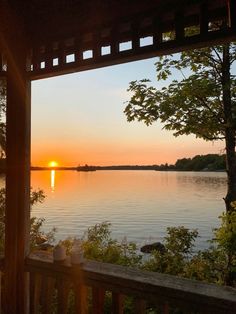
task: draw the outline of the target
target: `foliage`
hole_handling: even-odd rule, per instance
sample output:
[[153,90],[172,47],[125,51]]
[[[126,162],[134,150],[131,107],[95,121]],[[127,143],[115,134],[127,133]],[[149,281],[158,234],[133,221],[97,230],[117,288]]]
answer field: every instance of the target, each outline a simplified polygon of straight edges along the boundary
[[[46,233],[42,230],[42,226],[44,222],[44,218],[40,218],[32,217],[31,219],[30,240],[30,244],[31,250],[32,250],[38,247],[39,242],[46,241],[48,242],[46,243],[52,243],[54,240],[54,235],[56,230],[54,229]],[[5,230],[5,189],[3,188],[1,189],[0,190],[0,252],[4,252]],[[32,191],[31,189],[30,201],[31,207],[38,203],[42,203],[45,198],[44,192],[42,190],[38,190]]]
[[194,252],[194,243],[198,235],[197,230],[192,230],[182,227],[177,227],[167,228],[167,235],[164,239],[164,243],[166,248],[165,252],[161,253],[157,251],[152,252],[151,257],[143,266],[147,270],[160,272],[203,281],[210,283],[220,284],[235,285],[236,281],[236,212],[232,213],[223,213],[221,217],[221,226],[214,231],[215,236],[213,240],[211,240],[212,245],[206,250]]
[[178,159],[174,165],[172,164],[167,164],[169,163],[164,164],[151,166],[153,170],[154,169],[160,171],[170,170],[185,171],[201,171],[205,170],[207,171],[211,171],[226,170],[225,155],[212,154],[208,154],[206,155],[197,155],[192,158],[184,158]]
[[226,273],[225,278],[226,276],[226,282],[232,284],[230,283],[236,280],[236,202],[232,202],[232,206],[234,210],[230,212],[223,213],[221,217],[221,223],[222,221],[220,228],[215,230],[215,237],[214,242],[217,243],[219,251],[223,253],[227,262]]
[[190,261],[186,266],[185,272],[185,276],[189,278],[197,279],[203,281],[220,284],[235,285],[236,279],[236,211],[232,212],[228,212],[224,213],[220,216],[221,220],[221,224],[219,228],[214,230],[214,234],[215,236],[212,241],[211,241],[213,245],[207,250],[203,251],[199,251]]
[[46,232],[42,231],[42,228],[45,221],[45,219],[43,218],[32,217],[30,221],[31,228],[30,231],[30,245],[31,251],[39,248],[39,246],[43,241],[43,243],[46,242],[49,244],[50,244],[54,243],[55,239],[55,236],[56,228],[54,228],[48,232]]
[[[107,222],[104,222],[88,228],[84,234],[81,240],[85,258],[98,261],[116,264],[135,267],[139,267],[141,260],[142,256],[137,253],[137,247],[135,243],[128,243],[125,238],[121,243],[117,240],[112,239],[111,234],[111,224]],[[73,243],[76,239],[70,238],[61,242],[67,249],[67,253],[70,253],[72,249]]]
[[186,264],[184,268],[184,272],[181,275],[184,277],[202,281],[210,283],[218,284],[222,285],[225,284],[225,279],[227,275],[227,258],[223,251],[216,247],[212,246],[210,248],[203,251],[199,251],[195,254],[192,257]]
[[165,252],[156,251],[152,252],[151,257],[145,264],[144,262],[144,268],[148,270],[164,273],[175,275],[184,275],[185,271],[185,267],[191,257],[193,252],[194,242],[198,235],[197,230],[190,230],[182,226],[178,227],[167,227],[167,234],[164,239]]
[[[207,48],[192,51],[182,52],[179,57],[168,56],[160,57],[156,63],[157,79],[159,81],[168,79],[173,73],[173,71],[181,73],[182,79],[180,80],[175,79],[168,87],[164,87],[159,89],[149,85],[150,81],[146,79],[139,81],[134,81],[130,82],[128,91],[132,92],[132,96],[127,105],[124,111],[129,121],[137,120],[142,121],[149,125],[159,119],[164,125],[164,129],[174,131],[174,136],[193,134],[198,137],[208,140],[213,140],[225,138],[226,121],[223,109],[223,98],[222,75],[224,70],[223,66],[222,53],[223,50],[221,46],[211,48]],[[235,76],[231,74],[231,96],[232,108],[236,108],[236,83]],[[235,49],[235,45],[230,45],[230,57],[231,65],[235,60],[236,56]],[[236,117],[236,109],[234,109],[234,117]]]
[[[229,284],[228,277],[235,278],[230,284],[235,286],[236,280],[235,275],[236,263],[236,251],[235,246],[236,240],[236,215],[230,214],[230,223],[228,214],[224,214],[220,217],[222,222],[220,227],[214,231],[215,236],[210,247],[202,251],[196,251],[195,246],[195,241],[199,235],[197,229],[191,230],[182,226],[176,227],[169,227],[164,238],[163,243],[165,247],[165,251],[152,251],[149,257],[139,254],[137,246],[133,243],[128,243],[126,239],[122,241],[115,240],[111,238],[111,223],[105,222],[88,228],[81,240],[85,258],[94,260],[133,267],[150,271],[164,273],[217,284]],[[69,238],[61,243],[67,248],[67,253],[70,254],[75,239]],[[227,260],[231,255],[232,261]]]
[[189,171],[189,170],[194,171],[209,170],[213,171],[218,170],[222,170],[226,168],[225,161],[225,155],[212,154],[209,154],[205,155],[197,155],[192,158],[186,158],[178,159],[175,164],[175,168],[176,170],[180,170]]

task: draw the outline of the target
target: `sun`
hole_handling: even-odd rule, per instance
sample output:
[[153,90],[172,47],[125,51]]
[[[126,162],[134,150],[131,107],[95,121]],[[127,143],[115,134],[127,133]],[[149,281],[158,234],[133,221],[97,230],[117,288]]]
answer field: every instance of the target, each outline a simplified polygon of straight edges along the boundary
[[57,167],[58,166],[58,162],[54,161],[50,161],[48,164],[49,167],[54,168],[52,167]]

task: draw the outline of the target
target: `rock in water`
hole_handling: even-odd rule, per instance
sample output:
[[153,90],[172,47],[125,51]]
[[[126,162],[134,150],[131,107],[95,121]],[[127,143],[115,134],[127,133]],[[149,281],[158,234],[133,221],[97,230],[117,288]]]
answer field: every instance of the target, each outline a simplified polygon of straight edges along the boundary
[[156,243],[149,244],[142,246],[140,250],[142,251],[140,252],[146,253],[150,253],[155,250],[160,252],[161,254],[165,253],[165,249],[166,250],[164,245],[163,244],[159,242],[154,242]]

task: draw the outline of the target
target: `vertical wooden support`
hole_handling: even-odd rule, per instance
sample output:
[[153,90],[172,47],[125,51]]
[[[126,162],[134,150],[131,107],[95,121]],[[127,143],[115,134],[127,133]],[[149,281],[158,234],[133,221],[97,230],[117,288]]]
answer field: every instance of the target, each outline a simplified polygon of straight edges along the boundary
[[40,305],[40,298],[42,287],[42,277],[40,274],[31,272],[33,273],[30,274],[30,314],[35,314],[39,313]]
[[92,287],[92,299],[93,309],[92,313],[95,314],[103,314],[104,312],[104,306],[105,294],[105,290],[101,288]]
[[157,17],[156,15],[153,21],[154,32],[153,36],[153,40],[154,48],[155,46],[158,50],[158,48],[162,41],[162,37],[161,24],[161,18],[158,14]]
[[4,40],[7,62],[7,88],[6,137],[7,141],[6,146],[6,200],[5,243],[5,294],[4,313],[28,313],[29,303],[29,284],[28,277],[24,270],[25,257],[28,253],[29,247],[30,203],[30,109],[31,87],[26,70],[27,58],[27,50],[26,39],[24,35],[23,25],[20,20],[20,17],[16,14],[17,8],[10,8],[6,5],[3,22],[8,25],[7,32],[0,34]]
[[202,1],[201,5],[200,6],[200,34],[204,36],[205,35],[208,33],[208,21],[209,23],[208,18],[208,9],[206,1]]
[[111,31],[111,55],[115,55],[119,53],[119,42],[117,38],[117,36],[118,32],[117,27],[113,27]]
[[169,305],[166,301],[165,304],[164,303],[162,310],[163,308],[163,314],[169,314],[170,313],[169,309]]
[[75,312],[78,313],[83,314],[87,314],[88,312],[88,307],[87,298],[88,292],[87,287],[78,283],[76,283],[74,284],[75,298]]
[[[30,214],[30,205],[29,201],[30,197],[30,83],[26,76],[26,55],[22,55],[22,59],[15,64],[8,62],[7,79],[7,135],[6,154],[7,158],[6,193],[6,232],[5,236],[6,286],[6,303],[7,313],[25,313],[27,306],[27,280],[24,271],[24,261],[25,257],[28,253],[28,241]],[[18,49],[16,49],[18,56],[19,59],[20,54]]]
[[0,74],[3,70],[3,56],[1,52],[0,53]]
[[112,314],[123,314],[124,308],[124,295],[116,293],[113,292],[112,295]]
[[228,15],[229,27],[230,27],[235,30],[236,30],[236,4],[235,0],[227,0],[228,10]]
[[184,7],[181,7],[176,11],[175,16],[175,39],[180,41],[183,40],[184,36],[185,36],[184,23]]
[[138,51],[140,49],[140,45],[139,30],[139,23],[136,21],[135,20],[132,24],[132,48],[134,51]]
[[2,273],[0,270],[0,314],[2,313],[2,283],[3,285],[2,277]]
[[136,314],[142,314],[146,313],[146,301],[141,299],[135,299],[134,302],[134,310]]
[[53,299],[55,291],[55,282],[56,282],[55,278],[51,277],[46,277],[44,276],[42,280],[43,280],[42,285],[41,304],[41,309],[43,314],[50,314],[52,313],[53,303]]
[[70,289],[71,285],[69,281],[62,277],[57,280],[57,292],[58,290],[57,299],[57,306],[58,314],[67,314],[68,312],[67,307],[68,309],[68,301]]
[[63,66],[66,62],[65,46],[64,42],[59,42],[59,45],[58,50],[59,48],[58,61],[60,66]]

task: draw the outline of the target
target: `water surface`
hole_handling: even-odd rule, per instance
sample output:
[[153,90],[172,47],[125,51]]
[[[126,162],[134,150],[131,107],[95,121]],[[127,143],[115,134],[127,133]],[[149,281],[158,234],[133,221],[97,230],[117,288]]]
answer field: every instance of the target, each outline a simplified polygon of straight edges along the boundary
[[92,172],[58,171],[54,172],[46,171],[31,171],[31,184],[34,189],[40,188],[44,190],[47,197],[43,203],[35,206],[32,211],[32,215],[46,218],[44,229],[49,231],[54,225],[57,229],[57,240],[70,236],[81,236],[88,226],[105,221],[112,222],[112,234],[114,238],[122,239],[125,235],[130,240],[141,244],[162,239],[168,226],[177,226],[181,225],[199,230],[200,238],[197,244],[200,248],[208,246],[207,240],[212,236],[212,228],[217,227],[219,223],[218,217],[224,208],[223,196],[226,192],[226,174],[214,172],[172,172],[142,171],[100,171]]

